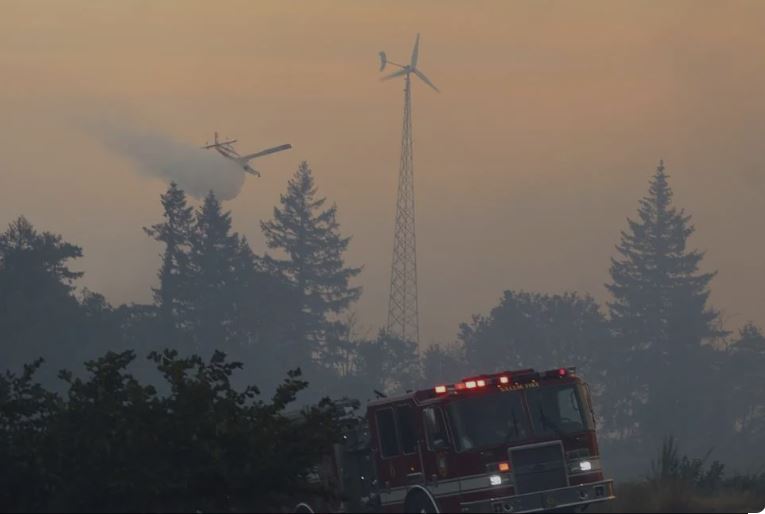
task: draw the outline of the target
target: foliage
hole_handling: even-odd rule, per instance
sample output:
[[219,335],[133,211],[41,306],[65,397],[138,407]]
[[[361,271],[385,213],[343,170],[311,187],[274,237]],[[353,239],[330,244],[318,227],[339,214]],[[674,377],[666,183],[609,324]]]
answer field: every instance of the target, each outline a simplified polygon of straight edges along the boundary
[[[456,341],[424,348],[381,332],[375,337],[357,334],[355,317],[348,312],[362,291],[350,285],[361,269],[347,266],[344,255],[351,238],[340,235],[336,208],[317,196],[312,170],[302,162],[270,220],[260,224],[273,255],[256,253],[247,240],[233,231],[231,216],[211,193],[200,207],[189,206],[183,191],[173,184],[162,197],[163,219],[144,230],[163,247],[153,303],[111,306],[99,293],[75,289],[81,273],[69,267],[83,252],[60,236],[36,230],[22,217],[0,235],[0,361],[4,371],[32,362],[21,375],[0,376],[0,453],[1,506],[15,504],[30,510],[103,507],[113,509],[243,509],[262,504],[248,488],[253,476],[269,485],[266,495],[303,485],[302,471],[326,439],[326,409],[315,407],[308,412],[315,431],[285,421],[284,405],[317,402],[324,396],[371,399],[374,389],[388,394],[455,381],[470,374],[523,367],[548,368],[574,365],[592,386],[604,459],[611,456],[629,472],[647,467],[650,456],[643,449],[671,431],[696,455],[713,446],[731,462],[747,464],[754,458],[751,449],[765,445],[765,338],[759,328],[749,323],[723,344],[706,344],[727,335],[708,299],[713,274],[699,272],[704,254],[686,249],[693,230],[689,216],[672,205],[672,195],[663,166],[656,173],[634,221],[629,219],[611,266],[609,320],[593,298],[578,293],[548,294],[507,290],[492,310],[461,325]],[[673,457],[669,451],[666,463],[679,459],[676,470],[682,477],[707,472],[706,462]],[[249,386],[251,376],[273,399],[264,403]],[[246,365],[247,377],[217,352],[219,348]],[[168,346],[170,350],[146,360],[132,358]],[[306,374],[282,380],[286,372],[299,366]],[[61,367],[69,369],[61,381],[54,378]]]
[[488,316],[475,316],[470,324],[461,324],[459,339],[464,346],[465,354],[473,372],[489,372],[533,367],[539,369],[549,369],[563,365],[580,367],[587,373],[594,359],[604,350],[609,340],[608,326],[595,301],[589,296],[580,296],[575,293],[565,293],[561,295],[549,295],[536,293],[505,291],[499,305],[493,309]]
[[180,332],[188,329],[190,304],[192,299],[191,268],[190,255],[194,226],[193,208],[188,206],[185,194],[175,183],[171,183],[167,191],[161,197],[164,221],[143,230],[151,237],[164,245],[161,268],[158,272],[159,287],[153,289],[154,299],[167,337],[174,338],[180,336]]
[[[726,334],[718,327],[718,312],[708,306],[709,284],[715,274],[698,272],[703,253],[686,249],[688,240],[694,231],[689,215],[672,205],[672,191],[662,162],[650,182],[648,194],[640,200],[637,221],[628,218],[628,230],[622,232],[620,242],[616,247],[619,257],[612,259],[610,273],[612,281],[606,285],[612,296],[609,308],[611,323],[617,337],[614,360],[630,369],[631,373],[618,374],[611,384],[609,395],[612,404],[611,421],[622,428],[624,437],[641,438],[656,442],[662,434],[671,429],[686,438],[713,413],[699,405],[689,409],[685,398],[702,394],[705,382],[693,370],[704,369],[714,373],[716,354],[702,344]],[[667,421],[674,418],[684,419],[682,426]]]
[[657,459],[652,465],[651,481],[655,483],[666,481],[679,481],[704,490],[711,491],[720,486],[723,475],[724,467],[719,461],[715,460],[705,469],[706,463],[711,451],[707,452],[704,458],[690,458],[686,455],[680,456],[677,443],[673,436],[669,436],[664,439]]
[[760,328],[748,322],[740,331],[727,350],[726,359],[721,367],[721,374],[731,378],[728,390],[714,397],[720,407],[721,415],[728,420],[735,433],[735,437],[727,451],[738,460],[745,459],[748,454],[749,448],[760,447],[765,444],[765,338]]
[[687,250],[687,241],[695,229],[690,223],[690,216],[672,206],[672,191],[662,162],[650,182],[648,195],[640,200],[638,212],[639,221],[628,219],[629,230],[621,232],[621,241],[616,247],[620,258],[613,258],[610,271],[612,282],[606,286],[614,297],[608,306],[614,327],[632,349],[650,350],[652,356],[667,355],[664,360],[688,348],[693,348],[706,339],[721,335],[714,325],[719,313],[707,306],[709,292],[708,285],[716,273],[699,273],[698,269],[704,253]]
[[262,222],[261,226],[269,248],[281,250],[287,258],[281,259],[267,257],[266,261],[271,267],[285,276],[295,288],[300,296],[300,323],[298,330],[300,339],[306,346],[301,350],[306,359],[326,351],[332,353],[333,349],[322,348],[321,344],[327,341],[327,333],[332,331],[335,321],[331,317],[345,311],[361,294],[360,287],[350,287],[349,281],[360,272],[361,268],[346,267],[343,255],[350,241],[349,237],[340,236],[336,205],[323,210],[326,198],[316,198],[317,190],[310,167],[304,160],[288,184],[287,193],[280,198],[281,207],[275,207],[272,220]]
[[364,377],[370,390],[374,389],[388,394],[393,393],[402,393],[406,390],[414,389],[420,382],[420,363],[417,353],[417,346],[414,342],[401,339],[381,330],[375,340],[361,343],[357,346],[358,364],[358,375]]
[[464,346],[457,344],[444,345],[438,344],[433,344],[424,351],[421,359],[422,373],[423,377],[422,381],[423,387],[432,387],[436,384],[450,383],[469,375],[465,362],[464,351]]
[[300,379],[300,370],[291,372],[268,403],[257,399],[258,391],[253,385],[237,391],[231,384],[231,376],[242,364],[228,361],[223,353],[217,351],[207,362],[197,355],[181,359],[175,349],[149,355],[169,386],[168,395],[159,395],[153,386],[143,385],[126,370],[135,357],[132,352],[112,353],[86,364],[88,378],[76,378],[69,372],[60,373],[69,388],[63,398],[53,395],[31,380],[39,363],[27,367],[19,378],[9,374],[0,381],[0,467],[4,484],[14,484],[12,488],[3,488],[2,510],[154,511],[159,510],[268,510],[279,496],[294,493],[306,486],[305,475],[331,444],[337,431],[329,402],[302,411],[301,415],[288,417],[284,411],[308,384]]
[[681,455],[676,439],[668,435],[664,440],[656,458],[651,467],[651,472],[643,481],[616,483],[616,500],[607,504],[595,507],[594,512],[755,512],[761,510],[765,502],[765,473],[726,475],[725,467],[718,461],[708,462],[710,451],[702,458]]
[[69,355],[83,356],[88,352],[82,343],[89,338],[81,329],[87,329],[76,297],[73,292],[73,282],[83,274],[69,269],[68,261],[82,257],[81,248],[65,241],[59,236],[46,232],[40,233],[22,216],[9,225],[6,232],[0,234],[0,339],[0,360],[5,368],[18,368],[44,354],[56,364],[63,364]]

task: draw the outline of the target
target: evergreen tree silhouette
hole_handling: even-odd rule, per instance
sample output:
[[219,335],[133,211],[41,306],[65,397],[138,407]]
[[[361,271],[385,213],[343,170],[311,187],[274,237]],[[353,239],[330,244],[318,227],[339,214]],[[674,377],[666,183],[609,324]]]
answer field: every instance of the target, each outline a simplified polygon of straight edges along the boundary
[[196,213],[194,229],[191,240],[190,263],[191,275],[191,319],[194,329],[194,338],[199,348],[207,350],[225,348],[234,338],[235,330],[237,290],[243,285],[240,279],[242,248],[239,236],[231,231],[231,219],[230,212],[225,212],[212,190],[206,197],[202,206]]
[[174,342],[179,336],[179,332],[189,330],[190,318],[189,314],[191,287],[190,253],[191,249],[191,240],[194,228],[194,217],[192,207],[188,206],[185,193],[173,182],[161,197],[164,221],[143,230],[151,237],[165,245],[161,267],[158,273],[160,283],[159,287],[153,289],[155,305],[158,307],[161,321],[167,337]]
[[17,368],[40,357],[45,358],[49,364],[45,369],[46,374],[54,370],[56,366],[69,365],[85,355],[83,335],[77,333],[82,321],[79,303],[73,293],[75,280],[81,277],[83,273],[70,270],[68,261],[82,257],[82,248],[62,240],[61,236],[46,232],[39,233],[25,217],[18,217],[0,237],[0,369]]
[[[622,231],[620,243],[616,246],[618,257],[612,258],[610,273],[612,281],[606,285],[612,296],[612,301],[608,303],[611,321],[620,344],[613,357],[621,371],[613,376],[622,382],[610,384],[618,412],[625,415],[619,423],[634,426],[635,419],[642,418],[642,434],[655,429],[657,438],[665,436],[660,431],[669,430],[671,423],[678,420],[682,409],[691,405],[685,394],[693,394],[691,388],[699,369],[710,372],[706,349],[701,346],[703,342],[725,334],[718,327],[718,312],[708,306],[709,285],[715,273],[702,273],[698,270],[704,253],[687,249],[687,241],[694,231],[690,216],[672,205],[672,193],[664,166],[661,161],[650,182],[648,194],[639,201],[638,220],[628,219],[628,230]],[[678,425],[672,430],[677,436],[684,428]],[[680,425],[690,421],[687,416]],[[680,383],[689,388],[681,390]]]
[[361,295],[361,287],[350,287],[349,282],[362,269],[345,266],[343,256],[351,237],[341,237],[336,216],[338,208],[334,205],[322,211],[326,198],[316,198],[317,189],[308,163],[304,161],[289,182],[287,191],[280,199],[281,207],[275,207],[272,220],[260,223],[269,248],[282,250],[286,258],[282,259],[267,257],[268,264],[283,274],[295,287],[299,296],[301,314],[297,330],[302,357],[308,359],[315,355],[334,321],[332,317],[342,312]]

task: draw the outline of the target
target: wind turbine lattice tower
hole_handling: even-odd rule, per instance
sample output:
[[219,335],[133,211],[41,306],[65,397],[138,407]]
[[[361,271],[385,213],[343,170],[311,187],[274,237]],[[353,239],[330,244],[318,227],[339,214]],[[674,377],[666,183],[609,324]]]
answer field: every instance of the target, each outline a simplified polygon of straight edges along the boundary
[[382,81],[404,76],[404,106],[400,161],[397,194],[393,252],[391,270],[387,325],[387,332],[402,339],[419,343],[419,320],[417,286],[417,274],[413,153],[411,75],[415,75],[438,93],[437,87],[417,68],[419,48],[419,35],[418,33],[409,64],[403,65],[388,60],[385,52],[380,52],[380,72],[389,64],[401,69],[382,78]]

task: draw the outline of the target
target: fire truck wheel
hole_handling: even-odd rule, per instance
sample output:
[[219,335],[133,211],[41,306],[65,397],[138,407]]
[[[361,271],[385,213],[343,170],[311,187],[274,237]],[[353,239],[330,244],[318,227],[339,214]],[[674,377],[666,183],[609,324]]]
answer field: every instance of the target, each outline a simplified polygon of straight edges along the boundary
[[405,513],[412,514],[418,513],[425,514],[438,514],[438,510],[432,499],[426,493],[421,490],[417,490],[410,492],[405,501]]
[[299,514],[314,514],[314,510],[311,507],[311,506],[306,503],[300,503],[294,508],[294,513]]

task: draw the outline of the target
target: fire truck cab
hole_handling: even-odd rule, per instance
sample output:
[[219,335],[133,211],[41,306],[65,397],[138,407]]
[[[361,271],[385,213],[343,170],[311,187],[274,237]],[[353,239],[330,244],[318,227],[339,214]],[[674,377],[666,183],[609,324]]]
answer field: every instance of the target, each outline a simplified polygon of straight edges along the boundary
[[366,415],[369,439],[369,459],[374,476],[370,494],[376,507],[385,512],[527,512],[563,509],[572,510],[614,498],[612,481],[604,479],[595,430],[595,421],[587,386],[575,373],[574,368],[563,368],[539,373],[531,369],[466,378],[455,384],[438,386],[390,398],[382,398],[369,403]]

